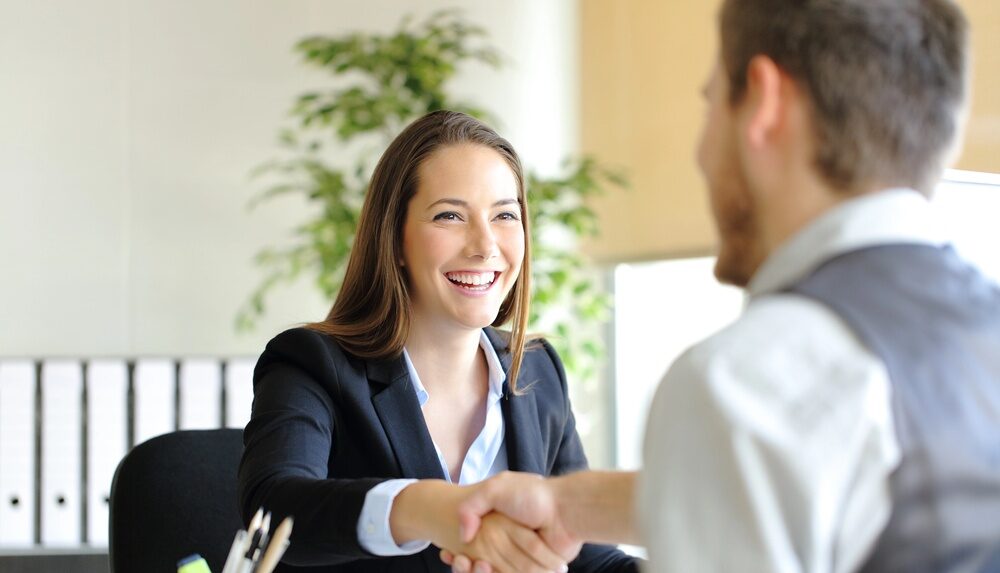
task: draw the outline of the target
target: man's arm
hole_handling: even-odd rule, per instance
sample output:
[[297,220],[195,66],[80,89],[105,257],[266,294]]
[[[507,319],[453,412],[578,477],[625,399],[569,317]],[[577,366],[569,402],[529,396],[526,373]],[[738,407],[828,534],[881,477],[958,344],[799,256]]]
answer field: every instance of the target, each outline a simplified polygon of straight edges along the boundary
[[565,524],[569,534],[578,539],[590,542],[618,544],[622,543],[636,545],[640,543],[634,506],[637,472],[585,471],[549,480],[555,492],[558,513]]
[[639,537],[634,508],[636,472],[583,471],[560,477],[545,479],[533,474],[505,472],[482,483],[480,488],[458,506],[463,541],[467,542],[473,539],[478,530],[481,517],[492,511],[498,511],[527,526],[540,531],[544,539],[554,548],[581,541],[639,544]]

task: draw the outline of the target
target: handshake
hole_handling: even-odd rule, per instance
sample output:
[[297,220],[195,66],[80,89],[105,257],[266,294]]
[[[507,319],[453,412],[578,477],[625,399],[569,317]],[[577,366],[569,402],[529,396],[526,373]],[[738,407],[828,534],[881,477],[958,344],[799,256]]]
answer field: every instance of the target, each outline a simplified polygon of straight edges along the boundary
[[441,559],[457,573],[487,573],[568,571],[567,564],[577,556],[584,541],[615,543],[635,543],[637,537],[634,525],[632,504],[635,474],[628,472],[600,472],[587,471],[549,479],[526,473],[504,472],[482,482],[467,486],[458,486],[435,480],[422,480],[404,489],[395,500],[390,523],[394,539],[400,544],[419,539],[428,539],[441,548]]

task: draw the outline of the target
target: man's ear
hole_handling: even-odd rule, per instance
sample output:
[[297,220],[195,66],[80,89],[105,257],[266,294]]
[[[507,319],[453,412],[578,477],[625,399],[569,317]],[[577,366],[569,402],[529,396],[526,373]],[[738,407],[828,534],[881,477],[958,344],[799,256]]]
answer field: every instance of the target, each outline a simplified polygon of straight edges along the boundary
[[782,101],[784,96],[782,89],[783,73],[771,58],[758,54],[749,61],[747,69],[747,86],[745,102],[749,115],[746,127],[746,134],[750,145],[755,148],[760,148],[772,137],[781,124],[782,118],[782,108],[787,102]]

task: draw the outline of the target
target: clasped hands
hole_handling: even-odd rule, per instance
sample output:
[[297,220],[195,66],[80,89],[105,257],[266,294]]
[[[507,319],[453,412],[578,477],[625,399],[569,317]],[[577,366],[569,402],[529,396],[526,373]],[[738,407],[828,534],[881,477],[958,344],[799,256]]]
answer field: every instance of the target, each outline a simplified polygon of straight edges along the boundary
[[458,486],[436,481],[422,481],[403,490],[395,501],[400,516],[426,512],[413,528],[407,527],[407,520],[397,518],[396,508],[391,516],[393,533],[398,543],[421,538],[430,540],[441,549],[441,557],[456,573],[538,573],[567,571],[567,565],[580,551],[582,544],[561,519],[556,483],[559,478],[546,479],[534,474],[511,472],[504,472],[484,481],[470,486]]

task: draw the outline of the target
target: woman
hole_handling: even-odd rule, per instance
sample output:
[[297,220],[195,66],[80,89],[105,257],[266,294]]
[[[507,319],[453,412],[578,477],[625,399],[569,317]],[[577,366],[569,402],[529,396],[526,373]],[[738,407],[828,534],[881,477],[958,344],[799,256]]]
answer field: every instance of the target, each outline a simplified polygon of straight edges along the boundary
[[[448,571],[431,544],[493,564],[497,571],[558,571],[567,558],[539,541],[536,533],[493,513],[470,545],[460,544],[456,507],[468,485],[507,469],[550,475],[582,469],[587,464],[574,424],[561,362],[544,340],[525,350],[530,271],[528,223],[521,166],[512,146],[484,124],[464,114],[440,110],[415,121],[391,143],[374,171],[341,291],[325,321],[284,332],[269,342],[255,369],[253,414],[244,434],[245,449],[239,473],[241,503],[245,520],[259,507],[295,518],[294,535],[284,562],[318,571]],[[573,571],[637,570],[633,561],[613,548],[585,545],[570,566]],[[511,321],[510,335],[491,328]]]

